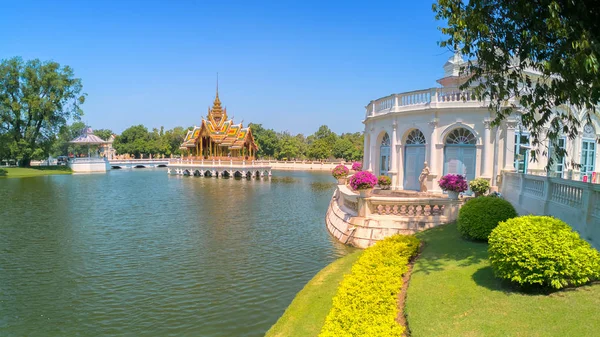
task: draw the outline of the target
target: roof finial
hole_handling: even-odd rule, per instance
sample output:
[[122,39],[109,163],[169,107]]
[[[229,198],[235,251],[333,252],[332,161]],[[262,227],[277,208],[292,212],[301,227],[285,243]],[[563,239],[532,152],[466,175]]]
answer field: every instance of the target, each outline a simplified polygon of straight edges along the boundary
[[216,91],[216,95],[218,98],[218,83],[219,85],[218,78],[218,73],[217,71],[217,76]]

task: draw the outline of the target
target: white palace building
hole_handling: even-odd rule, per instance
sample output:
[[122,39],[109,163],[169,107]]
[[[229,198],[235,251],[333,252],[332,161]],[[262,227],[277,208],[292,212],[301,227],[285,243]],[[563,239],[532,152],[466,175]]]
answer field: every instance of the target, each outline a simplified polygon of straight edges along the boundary
[[[479,176],[488,179],[495,190],[501,182],[503,172],[508,171],[573,179],[591,181],[592,174],[600,165],[596,142],[600,129],[600,121],[594,116],[592,125],[585,122],[586,111],[577,111],[583,126],[579,136],[573,140],[564,137],[559,140],[558,145],[566,148],[569,157],[557,158],[550,172],[545,171],[547,158],[540,155],[536,163],[529,159],[530,148],[529,133],[521,127],[518,113],[504,121],[500,127],[491,126],[492,116],[486,102],[477,101],[470,91],[457,89],[461,83],[460,68],[465,62],[459,54],[450,58],[444,66],[444,77],[438,80],[440,87],[391,95],[372,101],[366,106],[364,167],[377,175],[390,175],[393,189],[420,190],[419,177],[427,161],[430,173],[425,184],[430,192],[441,192],[437,181],[445,174],[452,173],[465,175],[469,181]],[[582,165],[580,169],[566,166],[572,160]]]

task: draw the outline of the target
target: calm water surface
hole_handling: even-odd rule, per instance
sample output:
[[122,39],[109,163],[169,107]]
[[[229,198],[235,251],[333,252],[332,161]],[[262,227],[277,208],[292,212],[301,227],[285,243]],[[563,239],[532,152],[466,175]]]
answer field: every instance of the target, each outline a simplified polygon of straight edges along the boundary
[[100,175],[55,176],[19,179],[0,179],[0,336],[262,336],[283,312],[294,296],[316,272],[335,259],[347,253],[348,249],[332,240],[324,227],[324,216],[334,185],[330,175],[304,172],[277,172],[271,180],[243,180],[168,176],[165,170],[140,169],[132,171],[115,171]]

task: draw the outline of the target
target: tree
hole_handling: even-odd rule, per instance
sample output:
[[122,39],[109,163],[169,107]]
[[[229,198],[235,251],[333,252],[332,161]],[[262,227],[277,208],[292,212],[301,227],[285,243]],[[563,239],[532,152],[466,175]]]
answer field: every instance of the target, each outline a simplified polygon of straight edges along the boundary
[[63,155],[85,153],[86,155],[88,151],[88,147],[84,145],[78,145],[70,143],[73,139],[79,136],[86,127],[85,123],[79,121],[73,123],[70,125],[64,125],[60,130],[52,147],[50,154],[55,157]]
[[278,140],[277,133],[271,129],[267,129],[263,128],[262,124],[256,124],[250,123],[249,126],[251,129],[253,135],[258,146],[258,151],[257,155],[260,157],[273,157],[279,145]]
[[132,126],[125,130],[123,132],[121,135],[117,136],[113,144],[113,146],[118,153],[123,154],[133,154],[136,158],[140,158],[140,154],[147,153],[149,148],[148,144],[150,137],[148,130],[144,125],[139,125],[135,126]]
[[[596,106],[600,100],[600,34],[600,7],[596,0],[561,1],[557,0],[470,0],[466,2],[459,0],[439,0],[433,6],[437,19],[447,21],[447,26],[440,29],[446,36],[440,45],[454,48],[470,60],[464,70],[465,75],[470,76],[463,87],[473,86],[477,98],[490,100],[490,108],[495,114],[493,123],[497,125],[511,114],[516,106],[505,106],[508,99],[517,98],[519,103],[525,110],[522,114],[522,124],[531,132],[532,144],[536,149],[546,137],[554,144],[562,134],[573,139],[581,129],[580,125],[591,121],[591,114],[597,114]],[[585,120],[580,120],[574,110],[585,111]],[[560,156],[566,152],[556,146],[554,150]],[[547,167],[553,164],[551,156]],[[531,154],[534,159],[539,150]]]
[[106,141],[110,140],[109,139],[113,134],[112,130],[108,129],[96,129],[98,130],[94,130],[94,134],[102,139]]
[[60,129],[71,119],[78,119],[83,113],[80,106],[85,102],[85,94],[81,94],[82,88],[81,78],[74,78],[73,70],[68,66],[61,67],[58,63],[50,61],[43,62],[37,59],[25,62],[18,57],[0,61],[0,134],[9,140],[0,144],[14,158],[19,159],[20,166],[28,166],[32,158],[40,158],[47,155]]
[[300,138],[296,136],[292,136],[289,132],[285,132],[280,135],[278,144],[279,146],[276,155],[277,159],[280,160],[286,159],[290,160],[294,160],[300,158],[303,154],[303,145]]
[[309,141],[308,156],[315,159],[327,159],[333,157],[333,153],[332,149],[337,139],[337,135],[329,129],[326,125],[321,125],[316,133],[309,137]]

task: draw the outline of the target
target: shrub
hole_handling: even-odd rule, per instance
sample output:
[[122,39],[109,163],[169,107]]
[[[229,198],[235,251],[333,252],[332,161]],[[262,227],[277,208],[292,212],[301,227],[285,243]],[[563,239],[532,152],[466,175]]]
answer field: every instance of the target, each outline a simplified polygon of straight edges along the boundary
[[594,249],[565,223],[558,219],[545,216],[524,216],[508,220],[500,224],[492,233],[489,238],[489,257],[491,265],[497,277],[509,280],[523,286],[538,286],[558,289],[568,286],[577,286],[600,278],[600,253]]
[[467,190],[467,183],[465,179],[462,175],[448,174],[440,179],[438,183],[442,190],[447,191],[452,191],[460,193]]
[[334,178],[338,179],[346,177],[349,173],[349,171],[347,167],[343,165],[338,165],[332,170],[332,174]]
[[376,185],[378,181],[376,176],[371,173],[367,171],[359,171],[353,175],[350,179],[350,184],[351,188],[355,190],[372,188]]
[[457,222],[457,227],[462,236],[470,239],[487,240],[492,230],[498,226],[499,222],[505,221],[518,215],[513,206],[507,201],[503,199],[495,197],[482,197],[469,200],[460,209]]
[[483,178],[478,178],[469,182],[469,186],[470,190],[479,195],[482,195],[488,192],[490,188],[490,184],[488,180]]
[[357,172],[362,170],[362,163],[358,162],[354,162],[351,167],[352,170]]
[[382,175],[378,177],[378,185],[385,189],[388,188],[391,184],[391,178],[387,176],[383,175]]
[[1,176],[5,176],[7,175],[7,171],[3,169],[0,169],[0,178]]
[[319,337],[354,336],[401,336],[404,331],[403,327],[395,321],[398,314],[397,298],[403,283],[402,276],[408,269],[408,262],[418,252],[419,240],[413,236],[395,235],[379,242],[366,250],[352,267],[351,273],[344,277],[333,300],[333,306],[327,317]]

